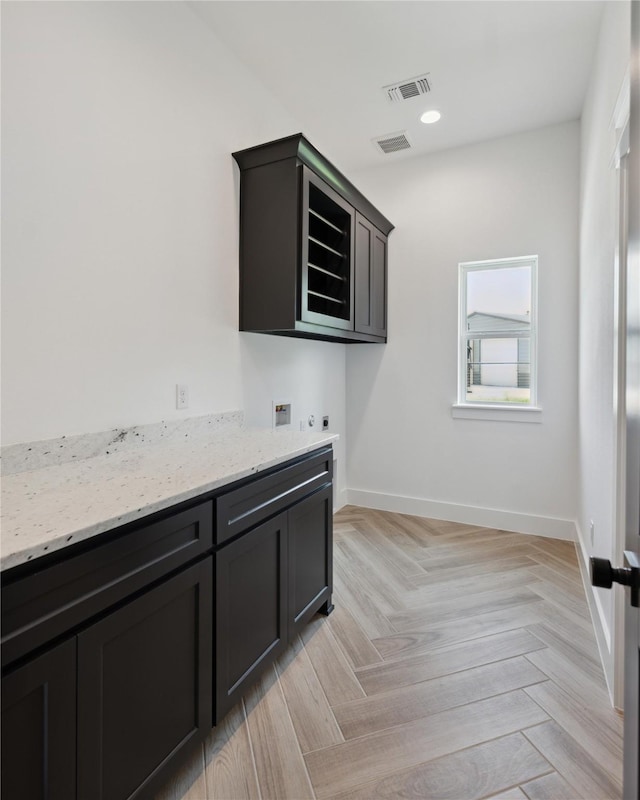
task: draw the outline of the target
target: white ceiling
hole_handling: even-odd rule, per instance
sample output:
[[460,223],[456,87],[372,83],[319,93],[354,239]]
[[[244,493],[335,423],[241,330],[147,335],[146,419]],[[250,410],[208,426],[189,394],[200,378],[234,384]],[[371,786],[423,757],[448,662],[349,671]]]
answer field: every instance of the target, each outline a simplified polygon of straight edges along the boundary
[[[604,3],[600,0],[286,0],[201,0],[190,5],[196,13],[298,120],[313,143],[319,143],[343,169],[357,169],[568,120],[580,117]],[[429,72],[433,87],[430,94],[391,105],[380,87]],[[389,155],[381,154],[371,139],[405,130],[413,149]],[[430,107],[440,109],[443,118],[435,125],[420,124],[419,115]]]

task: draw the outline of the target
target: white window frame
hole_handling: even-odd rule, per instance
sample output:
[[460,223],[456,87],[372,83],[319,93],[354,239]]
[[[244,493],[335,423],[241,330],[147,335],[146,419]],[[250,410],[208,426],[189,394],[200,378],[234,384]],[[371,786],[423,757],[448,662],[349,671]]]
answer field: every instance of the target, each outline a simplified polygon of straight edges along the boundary
[[[537,345],[538,319],[537,275],[538,271],[538,255],[459,263],[459,267],[458,370],[458,398],[453,407],[453,415],[457,417],[497,420],[512,420],[532,422],[539,422],[541,409],[538,403],[538,349]],[[467,310],[467,277],[470,272],[485,270],[495,270],[519,267],[529,267],[531,271],[531,290],[530,329],[528,336],[530,343],[530,398],[528,403],[516,403],[505,401],[495,401],[488,403],[467,400],[466,394],[467,384],[467,346],[469,338],[523,338],[521,330],[504,329],[492,334],[477,336],[477,332],[467,332],[466,314]]]

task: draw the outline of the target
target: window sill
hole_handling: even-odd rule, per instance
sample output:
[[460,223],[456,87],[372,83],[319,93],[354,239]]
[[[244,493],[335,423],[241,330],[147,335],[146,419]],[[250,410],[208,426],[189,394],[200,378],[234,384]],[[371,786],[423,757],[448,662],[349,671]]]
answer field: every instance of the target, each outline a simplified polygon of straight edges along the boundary
[[508,406],[485,404],[453,404],[452,409],[452,417],[457,418],[496,421],[501,421],[531,423],[542,423],[542,408],[538,406]]

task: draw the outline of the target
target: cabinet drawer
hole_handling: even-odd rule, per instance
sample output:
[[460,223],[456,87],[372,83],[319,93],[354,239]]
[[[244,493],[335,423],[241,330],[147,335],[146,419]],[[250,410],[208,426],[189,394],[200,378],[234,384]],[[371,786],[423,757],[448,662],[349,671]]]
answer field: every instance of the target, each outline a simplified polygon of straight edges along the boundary
[[333,457],[332,448],[328,447],[304,457],[295,463],[276,470],[264,475],[220,496],[217,500],[216,521],[216,543],[220,544],[245,531],[276,513],[299,501],[304,497],[332,481],[333,467]]
[[13,581],[8,575],[2,585],[2,662],[3,666],[71,629],[206,551],[212,546],[213,530],[213,503],[209,501],[145,524],[139,524],[108,535],[108,540],[75,555],[67,555],[62,551],[63,560],[38,569],[35,561],[33,573],[22,574]]

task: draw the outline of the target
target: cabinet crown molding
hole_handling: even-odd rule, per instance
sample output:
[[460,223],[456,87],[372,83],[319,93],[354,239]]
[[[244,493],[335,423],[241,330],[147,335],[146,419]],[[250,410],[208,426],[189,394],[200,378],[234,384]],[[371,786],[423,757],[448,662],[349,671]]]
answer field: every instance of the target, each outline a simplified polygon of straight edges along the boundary
[[302,133],[297,133],[287,137],[232,153],[234,158],[242,171],[287,159],[295,158],[312,170],[387,236],[394,229],[394,225],[325,157],[314,147]]

